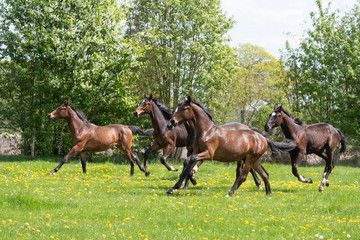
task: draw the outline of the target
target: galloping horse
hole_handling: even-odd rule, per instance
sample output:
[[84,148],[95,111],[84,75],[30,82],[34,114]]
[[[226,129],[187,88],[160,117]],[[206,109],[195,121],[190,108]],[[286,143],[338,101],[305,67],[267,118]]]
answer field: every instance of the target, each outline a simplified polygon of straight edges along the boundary
[[171,131],[167,130],[167,123],[171,116],[170,110],[166,107],[160,103],[158,99],[153,98],[152,94],[148,97],[144,96],[144,99],[139,105],[133,113],[135,117],[139,117],[144,114],[149,114],[151,119],[154,130],[153,136],[154,142],[150,148],[145,151],[144,157],[145,175],[148,176],[149,172],[147,166],[147,160],[148,156],[151,152],[159,150],[163,148],[165,149],[161,158],[161,163],[170,171],[177,171],[178,169],[174,167],[169,165],[166,161],[167,158],[176,147],[184,147],[192,144],[187,144],[189,142],[187,130],[184,125],[178,127]]
[[312,183],[312,179],[300,175],[297,169],[302,160],[305,155],[313,153],[324,159],[326,164],[319,190],[320,192],[324,190],[324,185],[329,186],[329,182],[328,178],[334,166],[334,152],[339,142],[341,143],[340,153],[343,153],[346,149],[346,143],[344,135],[340,131],[329,124],[325,123],[320,123],[309,125],[305,125],[298,119],[292,119],[287,111],[284,110],[282,106],[275,105],[274,110],[270,115],[265,127],[265,131],[269,132],[275,127],[280,126],[287,139],[295,140],[297,146],[290,154],[292,166],[292,172],[294,176],[298,178],[299,181],[307,183]]
[[[169,125],[176,126],[186,121],[191,121],[195,127],[195,138],[194,143],[198,148],[198,153],[192,155],[186,159],[186,163],[179,180],[173,187],[169,189],[167,193],[171,194],[181,187],[181,185],[185,178],[189,177],[196,162],[204,160],[215,160],[223,162],[237,162],[236,178],[235,182],[228,195],[232,195],[246,179],[249,171],[252,167],[261,176],[265,184],[266,193],[271,194],[269,179],[269,175],[258,160],[265,152],[268,146],[268,141],[276,148],[276,144],[267,139],[259,133],[250,129],[236,129],[237,122],[226,125],[222,125],[218,126],[213,123],[205,112],[203,107],[200,103],[192,101],[189,95],[183,102],[179,104],[169,122]],[[244,167],[240,172],[240,168],[246,158]]]
[[[192,143],[195,136],[195,130],[192,122],[186,122],[173,128],[167,128],[167,124],[171,116],[170,110],[150,94],[149,97],[144,96],[144,100],[139,105],[134,112],[134,116],[139,117],[144,114],[149,114],[151,119],[154,130],[153,136],[154,140],[154,144],[150,148],[145,151],[144,158],[144,164],[146,171],[145,173],[148,177],[149,173],[147,166],[147,159],[149,154],[153,151],[155,151],[165,147],[165,150],[161,159],[161,163],[166,166],[169,171],[172,171],[177,168],[167,165],[166,159],[176,147],[186,147],[188,152],[187,153],[188,158],[198,147]],[[189,181],[190,179],[194,186],[197,183],[194,174],[202,163],[201,160],[193,170],[190,177],[185,180],[184,189],[188,189]],[[257,187],[261,189],[261,182],[258,178],[253,170],[251,170]],[[213,121],[212,116],[206,111],[209,118]]]
[[131,167],[130,175],[134,175],[134,162],[135,160],[140,170],[144,172],[145,170],[135,153],[131,152],[132,136],[132,132],[138,133],[142,135],[149,135],[152,133],[152,129],[144,131],[136,126],[129,126],[117,124],[102,126],[98,126],[88,122],[82,111],[78,110],[67,101],[48,115],[48,119],[65,119],[68,123],[72,136],[72,148],[68,154],[63,158],[61,162],[56,168],[49,172],[49,174],[54,174],[59,171],[63,164],[67,162],[72,157],[77,154],[80,155],[83,172],[86,173],[86,162],[85,158],[86,152],[99,152],[104,151],[116,145],[123,153],[130,163]]

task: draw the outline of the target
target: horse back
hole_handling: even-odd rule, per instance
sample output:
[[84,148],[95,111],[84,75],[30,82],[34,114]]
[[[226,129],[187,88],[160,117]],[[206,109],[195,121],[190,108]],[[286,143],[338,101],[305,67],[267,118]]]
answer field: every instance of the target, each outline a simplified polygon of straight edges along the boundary
[[305,131],[307,139],[307,152],[317,151],[327,146],[334,147],[340,142],[341,137],[339,133],[336,128],[335,128],[331,125],[327,123],[316,123],[318,124],[307,125]]
[[243,159],[246,155],[260,156],[266,151],[267,147],[267,142],[265,138],[260,134],[252,130],[248,129],[242,129],[246,125],[238,124],[240,125],[232,124],[231,128],[227,123],[225,127],[219,126],[205,138],[207,142],[205,143],[206,147],[210,149],[214,149],[214,159],[220,161],[228,162],[231,161],[238,161]]

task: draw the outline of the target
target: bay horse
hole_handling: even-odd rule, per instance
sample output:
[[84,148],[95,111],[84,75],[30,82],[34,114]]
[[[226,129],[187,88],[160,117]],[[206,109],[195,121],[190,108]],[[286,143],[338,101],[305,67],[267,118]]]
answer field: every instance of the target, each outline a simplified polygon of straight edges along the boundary
[[54,174],[72,157],[77,154],[80,155],[83,173],[86,173],[86,152],[99,152],[104,151],[114,146],[118,147],[128,160],[130,162],[131,168],[130,175],[134,175],[134,162],[136,162],[140,170],[144,172],[145,170],[138,158],[136,154],[131,151],[132,140],[133,132],[143,135],[149,135],[152,133],[152,129],[147,130],[145,131],[136,126],[130,126],[117,124],[102,126],[98,126],[87,121],[86,117],[82,111],[78,110],[67,101],[49,114],[48,115],[48,119],[65,119],[69,126],[70,131],[72,135],[72,147],[68,154],[65,156],[57,167],[49,172],[49,174]]
[[314,153],[325,160],[326,164],[319,190],[321,193],[324,189],[324,185],[329,186],[329,182],[328,178],[334,167],[334,152],[339,142],[341,143],[340,153],[346,152],[346,141],[344,136],[341,131],[335,128],[331,125],[327,123],[318,123],[310,125],[303,124],[299,119],[293,119],[288,112],[284,110],[282,105],[274,105],[274,111],[269,116],[269,118],[265,126],[265,131],[270,132],[275,127],[280,126],[286,138],[295,141],[297,146],[294,150],[289,152],[291,157],[292,171],[293,175],[298,178],[299,181],[307,183],[312,183],[312,179],[303,176],[299,174],[297,169],[305,155]]
[[[168,190],[167,194],[172,194],[181,187],[183,180],[190,176],[193,167],[198,161],[211,160],[215,160],[223,162],[237,162],[236,179],[228,195],[232,195],[246,179],[249,171],[252,167],[261,177],[265,184],[266,194],[271,194],[269,179],[269,175],[258,160],[266,151],[270,142],[274,148],[278,146],[263,136],[259,132],[248,129],[241,129],[240,125],[238,130],[236,126],[241,124],[235,123],[219,126],[213,123],[205,112],[203,107],[200,103],[193,101],[189,95],[178,105],[171,118],[168,125],[176,126],[186,121],[192,122],[195,127],[195,133],[196,137],[194,143],[198,148],[197,152],[186,159],[186,163],[181,174],[178,182],[173,187]],[[245,160],[245,166],[240,172],[240,168]],[[284,146],[284,151],[288,148]]]
[[177,147],[183,147],[188,146],[187,142],[189,141],[187,131],[184,125],[176,128],[172,131],[167,130],[167,123],[171,115],[170,110],[165,106],[157,99],[153,98],[152,94],[148,97],[144,96],[144,99],[135,110],[133,113],[135,117],[139,117],[144,114],[149,114],[151,119],[152,125],[154,130],[153,135],[154,143],[145,151],[144,156],[145,175],[147,176],[150,174],[147,167],[148,166],[147,161],[148,156],[151,152],[159,150],[164,148],[163,154],[161,158],[161,163],[170,171],[178,171],[178,169],[174,167],[169,165],[166,160],[173,150]]
[[[149,154],[162,148],[166,148],[165,149],[161,158],[161,163],[166,166],[169,171],[177,171],[177,169],[167,164],[166,159],[176,147],[187,147],[187,158],[191,155],[196,147],[193,143],[193,139],[195,138],[195,130],[192,122],[185,121],[184,123],[175,127],[167,128],[167,124],[172,115],[169,109],[161,103],[159,99],[155,98],[154,99],[152,94],[148,97],[144,94],[144,99],[139,105],[134,112],[134,117],[139,117],[144,114],[149,114],[151,119],[154,130],[153,136],[154,142],[152,146],[144,152],[144,165],[146,170],[145,175],[148,176],[149,172],[147,168],[147,159]],[[202,163],[201,160],[194,168],[190,176],[186,180],[183,189],[188,189],[189,181],[190,180],[194,186],[197,182],[194,175]],[[261,182],[253,170],[251,170],[256,186],[261,190]],[[206,113],[212,122],[213,121],[212,117],[207,110]]]

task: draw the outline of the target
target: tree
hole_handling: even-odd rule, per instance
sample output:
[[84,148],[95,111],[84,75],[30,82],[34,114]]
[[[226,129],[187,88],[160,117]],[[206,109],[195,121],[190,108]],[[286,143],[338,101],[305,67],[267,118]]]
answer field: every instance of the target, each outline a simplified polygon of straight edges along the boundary
[[292,48],[288,43],[282,58],[285,64],[288,74],[289,98],[295,107],[296,111],[302,112],[306,120],[311,123],[324,121],[332,124],[348,134],[355,136],[359,136],[360,118],[360,88],[359,84],[360,70],[359,64],[360,52],[360,45],[358,40],[360,35],[359,15],[360,17],[359,4],[355,5],[353,9],[343,17],[340,17],[338,11],[332,12],[329,4],[325,9],[322,5],[322,1],[317,0],[318,12],[311,12],[312,28],[307,30],[305,36],[298,47]]
[[284,97],[284,93],[281,86],[284,82],[284,78],[280,63],[262,48],[261,47],[248,44],[244,44],[235,49],[238,60],[236,76],[226,87],[227,94],[224,103],[224,112],[226,112],[225,118],[223,122],[235,121],[262,128],[263,123],[262,120],[267,117],[271,108],[275,103],[279,103]]
[[38,129],[37,140],[37,154],[49,154],[56,150],[56,144],[49,144],[58,141],[58,134],[49,133],[64,130],[63,123],[51,124],[45,121],[45,115],[69,99],[79,108],[83,109],[89,119],[98,124],[126,121],[130,115],[129,108],[132,102],[131,94],[129,94],[122,78],[126,76],[130,67],[133,62],[131,58],[135,55],[131,43],[122,38],[124,26],[125,8],[114,0],[105,0],[83,1],[71,0],[67,1],[13,0],[0,1],[0,57],[3,61],[1,66],[3,70],[0,80],[0,111],[4,119],[11,120],[14,128],[22,132],[24,145],[24,153],[28,153],[29,145],[27,134],[34,128]]
[[215,109],[219,104],[218,99],[223,92],[224,86],[233,77],[235,60],[230,47],[226,44],[228,40],[226,34],[233,25],[233,20],[229,18],[220,10],[220,0],[158,0],[154,1],[144,0],[134,0],[127,19],[128,23],[127,36],[132,39],[137,39],[144,47],[144,56],[138,60],[142,63],[136,69],[139,79],[135,87],[141,91],[140,95],[151,92],[160,97],[167,106],[175,105],[186,95],[193,95],[197,100],[207,103]]

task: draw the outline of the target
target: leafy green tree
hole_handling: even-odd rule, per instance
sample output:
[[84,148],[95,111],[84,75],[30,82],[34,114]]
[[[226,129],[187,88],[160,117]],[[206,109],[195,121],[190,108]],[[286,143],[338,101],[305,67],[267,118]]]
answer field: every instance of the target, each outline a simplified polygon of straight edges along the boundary
[[359,85],[360,69],[359,65],[360,51],[360,46],[359,42],[360,34],[359,15],[360,17],[359,2],[350,12],[346,13],[344,17],[340,17],[338,11],[331,11],[330,5],[324,8],[321,1],[317,0],[318,12],[311,12],[312,28],[307,30],[305,35],[298,47],[292,48],[288,43],[282,58],[285,64],[288,73],[289,99],[297,112],[302,112],[306,120],[311,123],[318,122],[328,122],[340,128],[346,133],[355,136],[359,136],[360,118],[360,89]]
[[128,38],[137,39],[143,46],[143,56],[138,60],[142,63],[134,70],[139,77],[139,81],[135,82],[135,86],[142,94],[151,92],[160,97],[167,106],[175,105],[187,94],[194,96],[197,100],[207,103],[214,109],[221,104],[218,100],[223,93],[224,87],[233,76],[235,63],[235,57],[227,43],[228,39],[226,34],[233,25],[233,20],[227,17],[221,9],[219,0],[157,0],[153,1],[145,0],[134,0],[127,18],[128,25],[127,34]]
[[223,105],[225,114],[223,122],[235,121],[262,128],[265,120],[275,103],[281,103],[285,95],[282,86],[284,82],[284,75],[280,63],[262,48],[261,47],[248,44],[244,44],[235,49],[238,60],[236,76],[226,87],[227,94]]
[[28,134],[32,132],[32,128],[37,128],[37,154],[51,154],[56,148],[59,136],[58,131],[67,131],[62,121],[54,123],[45,122],[46,115],[69,98],[79,108],[83,110],[89,119],[96,124],[105,124],[113,122],[127,122],[131,114],[130,107],[134,105],[131,95],[122,79],[128,75],[130,67],[135,62],[131,59],[137,54],[132,45],[131,41],[126,41],[122,36],[125,25],[125,8],[115,0],[105,0],[83,1],[73,0],[63,1],[51,0],[47,1],[35,0],[5,0],[0,2],[0,57],[3,61],[0,82],[0,110],[3,119],[10,120],[14,128],[23,132],[24,154],[29,151]]

